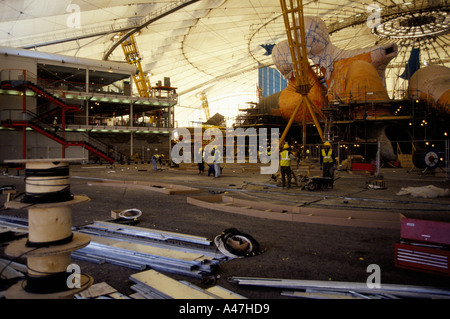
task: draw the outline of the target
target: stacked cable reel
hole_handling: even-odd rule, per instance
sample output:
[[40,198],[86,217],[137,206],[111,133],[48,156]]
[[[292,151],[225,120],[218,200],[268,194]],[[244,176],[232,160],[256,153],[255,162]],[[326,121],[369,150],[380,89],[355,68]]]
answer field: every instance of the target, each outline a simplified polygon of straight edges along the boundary
[[215,237],[214,242],[219,251],[220,251],[225,255],[232,258],[241,258],[259,255],[262,251],[259,244],[251,235],[244,233],[240,231],[235,228],[228,228],[219,235]]
[[69,162],[82,159],[30,159],[28,160],[10,160],[5,162],[25,164],[25,193],[23,197],[6,203],[5,208],[28,210],[28,237],[13,242],[5,248],[5,253],[9,256],[17,258],[22,257],[27,258],[27,270],[26,279],[9,288],[4,295],[8,299],[64,299],[73,298],[74,295],[91,286],[93,282],[93,277],[81,273],[79,267],[71,263],[71,252],[83,248],[91,242],[88,235],[72,232],[72,206],[91,200],[85,196],[72,195],[70,191],[69,174]]

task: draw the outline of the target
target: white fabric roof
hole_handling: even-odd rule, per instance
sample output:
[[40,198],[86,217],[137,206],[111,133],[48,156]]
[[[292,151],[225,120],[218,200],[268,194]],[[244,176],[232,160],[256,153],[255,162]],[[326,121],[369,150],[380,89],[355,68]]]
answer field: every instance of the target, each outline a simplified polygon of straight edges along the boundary
[[[108,59],[114,61],[126,61],[120,45],[105,57],[115,42],[114,35],[144,25],[135,35],[142,61],[144,71],[151,73],[151,82],[163,81],[164,77],[170,77],[172,86],[177,87],[180,99],[175,115],[180,124],[187,125],[181,119],[198,120],[203,114],[198,93],[207,92],[212,115],[218,112],[229,117],[236,113],[238,107],[245,107],[245,102],[257,102],[257,72],[259,65],[267,66],[272,65],[272,58],[261,45],[272,45],[286,38],[279,0],[234,0],[172,1],[150,0],[146,1],[106,0],[1,0],[0,5],[0,45],[95,59]],[[331,40],[335,45],[345,49],[361,48],[392,41],[399,43],[399,56],[390,63],[395,67],[394,77],[400,74],[408,58],[414,39],[388,39],[376,37],[366,23],[356,23],[360,17],[368,14],[368,4],[363,0],[354,1],[340,0],[313,0],[304,2],[304,14],[322,17],[330,31],[340,24],[350,26],[332,33]],[[443,34],[433,39],[429,38],[415,44],[424,49],[421,60],[431,63],[448,64],[449,56],[444,49],[448,43],[448,36]],[[419,5],[428,6],[431,1],[383,0],[374,1],[384,13],[393,8],[405,10]],[[239,96],[239,100],[232,102],[223,96]],[[155,18],[169,10],[174,11],[160,19]],[[442,1],[441,7],[448,8],[447,1]],[[186,5],[181,9],[175,10],[179,5]],[[448,29],[446,22],[443,27]]]

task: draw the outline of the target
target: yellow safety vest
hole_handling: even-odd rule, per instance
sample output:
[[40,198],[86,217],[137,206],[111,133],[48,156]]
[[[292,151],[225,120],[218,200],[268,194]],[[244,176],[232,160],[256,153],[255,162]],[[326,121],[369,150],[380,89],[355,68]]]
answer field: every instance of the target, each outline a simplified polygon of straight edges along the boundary
[[280,166],[289,166],[291,165],[291,161],[289,157],[289,151],[287,150],[285,150],[281,152],[281,155]]
[[325,149],[322,149],[323,163],[331,163],[333,162],[332,155],[332,150],[331,147],[328,151],[328,153],[327,155]]
[[214,155],[214,162],[217,163],[221,162],[221,155],[220,151],[216,149]]

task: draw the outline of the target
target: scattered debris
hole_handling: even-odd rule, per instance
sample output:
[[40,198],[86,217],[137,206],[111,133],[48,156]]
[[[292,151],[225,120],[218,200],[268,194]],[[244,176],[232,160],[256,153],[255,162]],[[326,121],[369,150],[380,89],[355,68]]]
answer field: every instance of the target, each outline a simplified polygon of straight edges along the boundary
[[378,190],[381,189],[387,189],[386,184],[385,186],[385,181],[381,179],[373,179],[375,180],[366,181],[366,183],[365,188],[368,189]]
[[14,196],[15,193],[16,195],[16,187],[13,185],[2,185],[4,186],[0,186],[0,190],[1,194],[6,194],[7,196],[7,202],[13,200]]
[[427,185],[429,186],[415,187],[411,187],[401,188],[401,190],[395,195],[410,195],[414,197],[432,198],[443,197],[449,196],[450,193],[448,187],[447,189],[439,188],[433,185]]
[[210,190],[209,193],[212,194],[220,194],[227,193],[229,192],[223,191],[218,191]]
[[133,208],[131,209],[124,210],[118,213],[118,215],[120,218],[129,219],[135,220],[142,215],[142,211],[138,210],[140,209]]

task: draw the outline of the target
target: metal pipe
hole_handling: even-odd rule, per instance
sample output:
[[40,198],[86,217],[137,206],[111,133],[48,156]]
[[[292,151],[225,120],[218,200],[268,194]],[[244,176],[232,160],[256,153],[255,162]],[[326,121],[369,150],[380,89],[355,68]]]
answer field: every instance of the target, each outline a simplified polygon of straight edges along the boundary
[[278,288],[301,289],[315,288],[318,289],[332,291],[351,291],[360,293],[381,294],[385,293],[400,296],[421,296],[431,298],[441,298],[450,299],[450,290],[437,287],[415,286],[395,284],[382,284],[380,288],[369,288],[366,283],[342,282],[315,281],[309,280],[281,279],[273,278],[232,277],[228,280],[244,285],[259,286]]

